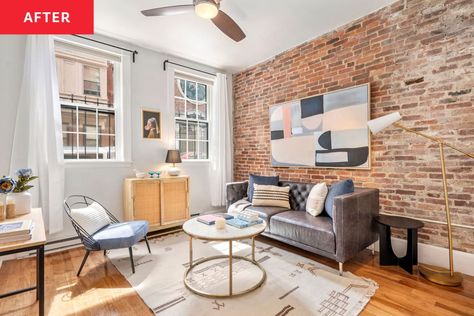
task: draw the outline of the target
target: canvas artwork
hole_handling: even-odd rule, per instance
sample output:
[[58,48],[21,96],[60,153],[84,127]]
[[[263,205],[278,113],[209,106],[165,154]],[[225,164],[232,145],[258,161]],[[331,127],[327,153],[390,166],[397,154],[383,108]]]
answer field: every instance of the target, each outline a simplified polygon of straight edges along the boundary
[[369,83],[354,87],[276,105],[270,108],[271,150],[272,165],[276,167],[289,167],[293,166],[325,168],[347,168],[366,169],[370,168],[370,136],[367,124],[370,116],[369,91]]
[[161,113],[158,111],[150,110],[146,109],[142,109],[142,137],[145,139],[161,139]]

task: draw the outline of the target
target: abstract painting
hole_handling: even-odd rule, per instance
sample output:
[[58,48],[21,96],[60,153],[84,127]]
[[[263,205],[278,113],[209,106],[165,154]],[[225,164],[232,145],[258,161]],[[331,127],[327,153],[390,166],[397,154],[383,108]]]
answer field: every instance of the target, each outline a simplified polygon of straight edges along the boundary
[[354,87],[275,105],[270,108],[271,153],[272,166],[281,167],[347,168],[364,169],[370,169],[370,135],[367,125],[370,115],[370,88],[368,83]]

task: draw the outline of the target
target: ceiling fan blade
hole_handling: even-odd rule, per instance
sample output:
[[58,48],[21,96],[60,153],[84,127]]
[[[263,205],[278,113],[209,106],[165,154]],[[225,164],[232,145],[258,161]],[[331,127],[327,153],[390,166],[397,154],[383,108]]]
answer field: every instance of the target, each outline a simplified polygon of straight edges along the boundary
[[218,15],[214,18],[212,20],[213,23],[224,33],[229,37],[234,40],[234,41],[239,42],[245,38],[246,36],[245,34],[235,21],[225,13],[223,11],[219,10]]
[[166,16],[177,15],[181,14],[194,13],[194,5],[175,5],[177,6],[172,6],[157,8],[145,10],[141,11],[142,14],[146,16]]

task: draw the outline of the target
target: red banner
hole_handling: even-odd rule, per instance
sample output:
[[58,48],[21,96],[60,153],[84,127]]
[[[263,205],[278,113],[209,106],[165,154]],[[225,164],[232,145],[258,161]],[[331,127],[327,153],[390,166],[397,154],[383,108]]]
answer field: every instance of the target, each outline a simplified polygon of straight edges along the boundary
[[0,0],[1,5],[0,24],[0,34],[93,34],[94,30],[94,5],[93,0]]

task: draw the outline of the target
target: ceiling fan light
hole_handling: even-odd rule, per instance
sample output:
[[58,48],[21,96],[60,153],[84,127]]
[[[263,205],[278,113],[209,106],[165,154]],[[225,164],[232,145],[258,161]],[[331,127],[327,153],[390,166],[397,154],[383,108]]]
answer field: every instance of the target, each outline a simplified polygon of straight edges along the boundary
[[218,8],[214,1],[210,0],[199,0],[195,5],[195,13],[200,17],[206,19],[211,19],[217,16],[218,12]]

